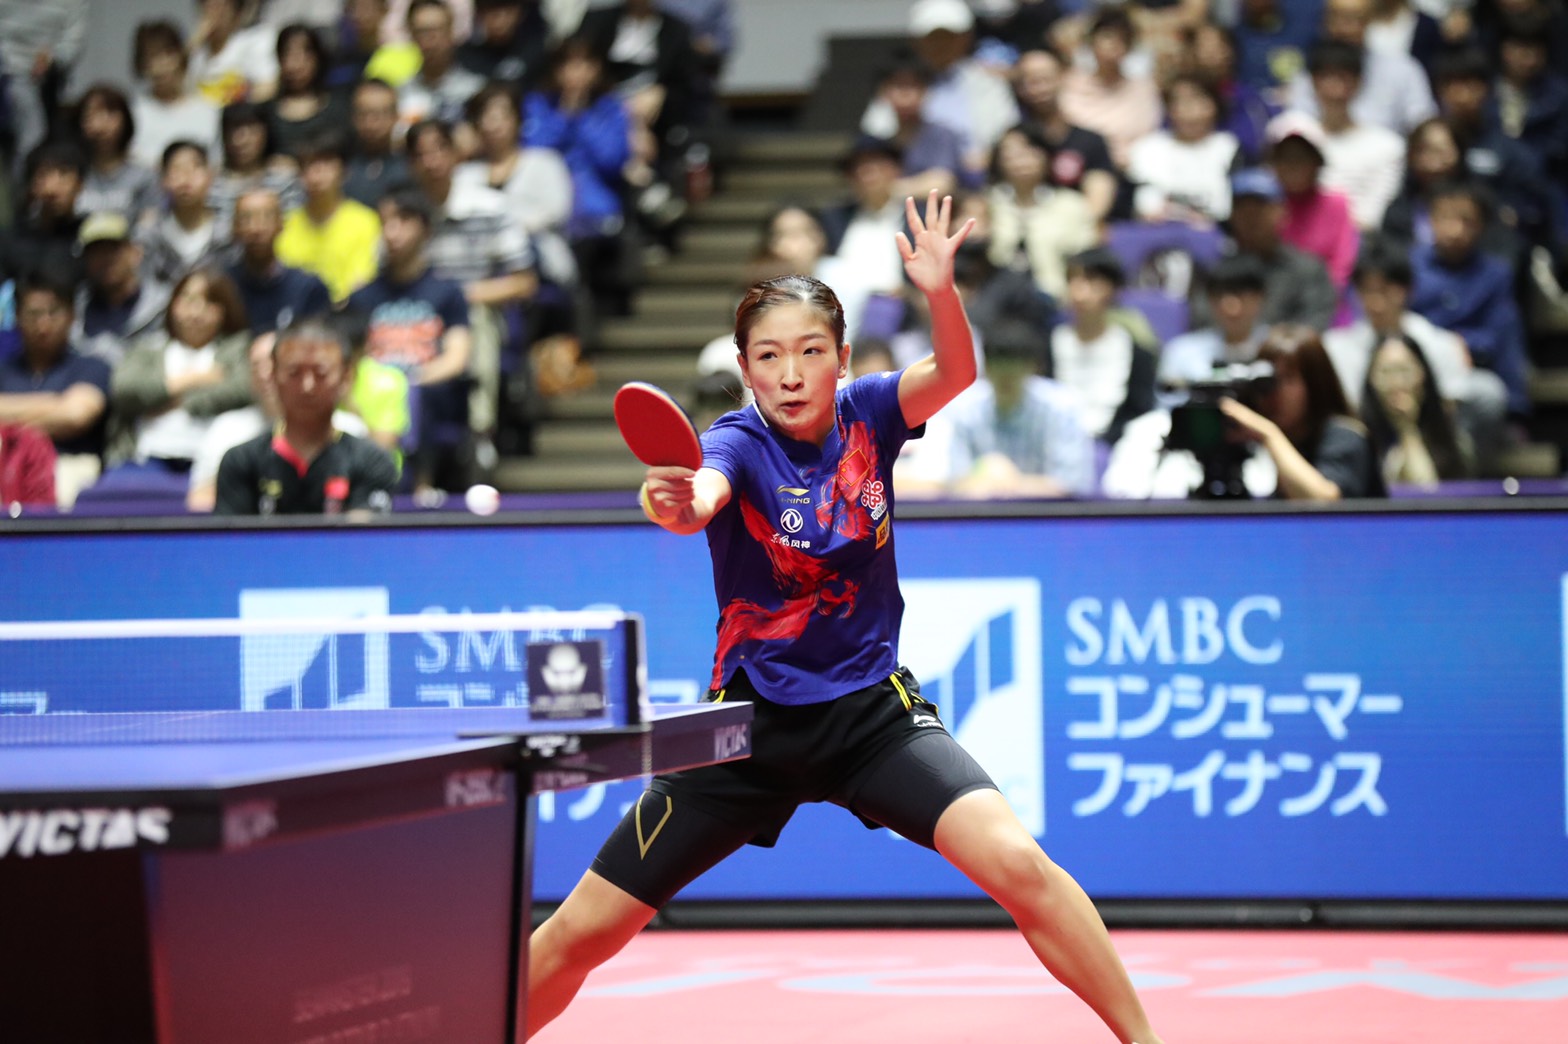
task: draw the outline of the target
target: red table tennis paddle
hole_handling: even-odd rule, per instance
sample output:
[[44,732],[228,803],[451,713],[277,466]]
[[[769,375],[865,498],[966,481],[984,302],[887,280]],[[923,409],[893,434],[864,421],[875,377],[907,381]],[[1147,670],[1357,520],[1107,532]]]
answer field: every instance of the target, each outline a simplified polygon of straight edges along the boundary
[[638,459],[649,466],[678,466],[695,470],[701,466],[703,457],[696,429],[685,411],[670,395],[653,385],[641,382],[628,382],[617,391],[612,405],[616,422],[627,446]]

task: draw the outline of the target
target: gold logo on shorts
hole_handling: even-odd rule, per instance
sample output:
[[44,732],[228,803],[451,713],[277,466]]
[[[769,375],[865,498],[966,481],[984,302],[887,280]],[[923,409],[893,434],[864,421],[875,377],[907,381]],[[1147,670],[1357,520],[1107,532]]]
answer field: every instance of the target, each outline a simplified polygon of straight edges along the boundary
[[639,797],[635,811],[635,825],[641,858],[645,858],[647,852],[672,815],[673,811],[673,802],[669,795],[665,795],[666,807],[662,816],[650,835],[644,839],[644,831],[642,819],[642,797]]

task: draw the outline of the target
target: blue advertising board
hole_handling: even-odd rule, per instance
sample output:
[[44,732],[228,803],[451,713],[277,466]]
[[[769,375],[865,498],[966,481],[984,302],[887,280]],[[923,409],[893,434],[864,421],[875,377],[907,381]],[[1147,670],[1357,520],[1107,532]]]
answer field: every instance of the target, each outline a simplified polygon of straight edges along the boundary
[[[902,654],[959,739],[986,765],[1028,828],[1095,895],[1108,898],[1568,899],[1568,624],[1568,516],[1549,512],[1430,512],[902,519],[895,533],[906,602]],[[654,702],[695,700],[708,685],[716,613],[705,544],[638,525],[491,525],[397,528],[53,533],[26,531],[0,535],[0,620],[235,618],[249,604],[325,591],[379,591],[390,614],[617,608],[646,618],[649,692]],[[971,898],[977,891],[936,856],[832,808],[802,808],[774,850],[747,849],[688,888],[688,899]],[[564,896],[639,787],[618,784],[542,797],[535,890],[542,900]],[[478,633],[468,644],[493,654],[445,661],[441,699],[490,706],[521,659],[494,655],[498,636]],[[235,705],[233,691],[169,662],[169,698],[182,706]],[[127,709],[111,687],[43,709]],[[26,706],[0,677],[0,705]],[[413,657],[431,652],[419,641],[392,658]]]

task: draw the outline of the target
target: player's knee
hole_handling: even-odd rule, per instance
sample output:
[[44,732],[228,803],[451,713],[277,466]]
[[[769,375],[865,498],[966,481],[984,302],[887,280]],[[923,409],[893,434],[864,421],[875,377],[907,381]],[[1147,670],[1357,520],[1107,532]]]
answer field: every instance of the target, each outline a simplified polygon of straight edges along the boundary
[[998,844],[990,855],[989,890],[994,898],[1005,907],[1012,909],[1019,906],[1032,905],[1049,899],[1055,885],[1055,866],[1032,838],[1018,837],[1008,839]]
[[644,917],[640,910],[612,911],[567,903],[557,910],[536,932],[536,941],[553,952],[560,963],[574,967],[594,968],[615,956],[651,919],[652,910]]

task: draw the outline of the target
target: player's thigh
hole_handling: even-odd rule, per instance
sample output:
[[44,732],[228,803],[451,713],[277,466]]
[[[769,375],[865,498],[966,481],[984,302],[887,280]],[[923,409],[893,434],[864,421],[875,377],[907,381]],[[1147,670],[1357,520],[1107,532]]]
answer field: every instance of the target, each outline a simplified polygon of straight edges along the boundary
[[593,872],[648,907],[658,909],[694,879],[755,838],[774,836],[793,810],[774,803],[723,801],[694,796],[685,788],[670,786],[659,779],[635,801],[604,844],[592,866]]
[[846,805],[863,819],[889,828],[908,839],[929,848],[936,848],[936,827],[946,811],[961,798],[976,791],[996,791],[996,785],[976,760],[944,730],[931,726],[884,754],[856,781]]

